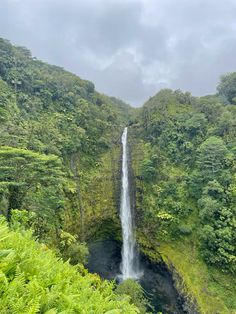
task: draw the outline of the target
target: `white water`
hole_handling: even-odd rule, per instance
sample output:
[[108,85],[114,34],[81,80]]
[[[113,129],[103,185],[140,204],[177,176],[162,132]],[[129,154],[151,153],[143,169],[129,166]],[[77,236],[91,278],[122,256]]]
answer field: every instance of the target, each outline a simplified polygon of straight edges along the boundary
[[127,133],[128,131],[126,126],[122,135],[122,145],[123,149],[122,162],[122,176],[121,199],[120,214],[122,229],[123,246],[122,247],[122,259],[121,266],[122,280],[125,280],[129,278],[138,279],[140,276],[136,264],[136,257],[134,229],[132,215],[130,200],[129,187],[128,165],[127,146]]

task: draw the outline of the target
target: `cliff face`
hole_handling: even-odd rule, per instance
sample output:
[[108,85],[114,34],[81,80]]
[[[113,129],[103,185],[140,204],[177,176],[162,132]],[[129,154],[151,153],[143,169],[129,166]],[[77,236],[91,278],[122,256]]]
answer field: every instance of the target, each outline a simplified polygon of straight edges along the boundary
[[119,238],[120,232],[120,222],[118,214],[119,194],[120,177],[119,172],[119,160],[120,150],[119,145],[103,156],[96,172],[92,173],[89,181],[84,188],[82,192],[82,197],[84,201],[85,214],[85,233],[87,238],[97,238],[95,239],[111,237]]
[[90,272],[97,273],[103,278],[113,280],[120,273],[121,253],[122,238],[121,237],[121,226],[119,214],[120,202],[121,176],[122,149],[120,141],[118,139],[116,145],[105,154],[102,157],[95,172],[91,172],[89,179],[86,184],[83,185],[81,195],[84,210],[83,235],[88,244],[90,253],[87,266]]
[[87,242],[98,241],[108,239],[110,238],[118,240],[120,239],[120,223],[118,210],[120,191],[120,146],[118,142],[117,145],[113,147],[107,152],[96,162],[96,166],[86,171],[86,176],[84,175],[84,171],[79,169],[79,159],[76,160],[79,174],[75,180],[77,180],[77,192],[74,198],[71,198],[70,208],[76,208],[76,211],[68,213],[68,230],[74,234],[78,234],[80,238]]

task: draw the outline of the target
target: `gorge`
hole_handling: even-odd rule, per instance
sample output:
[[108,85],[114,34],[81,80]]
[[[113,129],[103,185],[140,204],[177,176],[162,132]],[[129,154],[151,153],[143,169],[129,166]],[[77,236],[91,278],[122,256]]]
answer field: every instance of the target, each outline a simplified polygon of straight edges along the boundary
[[[103,278],[110,279],[117,279],[118,283],[130,279],[137,281],[141,284],[149,301],[150,306],[148,310],[152,313],[161,312],[167,314],[177,314],[188,313],[184,308],[184,298],[180,296],[175,287],[171,273],[163,262],[153,263],[143,254],[139,255],[136,244],[134,225],[135,227],[134,216],[133,218],[135,208],[131,208],[131,203],[135,203],[135,199],[131,201],[131,196],[131,190],[135,189],[129,185],[135,182],[132,182],[129,168],[132,167],[128,137],[128,128],[125,127],[122,134],[120,143],[121,145],[121,177],[120,184],[121,188],[120,205],[119,213],[121,222],[122,244],[117,243],[112,237],[109,240],[90,245],[90,255],[88,269],[92,272],[100,274]],[[134,198],[136,193],[132,193]],[[119,274],[121,270],[121,276]]]
[[235,99],[236,73],[228,74],[221,79],[217,94],[194,98],[190,93],[179,90],[162,89],[140,108],[133,108],[120,100],[97,92],[93,83],[83,79],[59,67],[47,64],[33,57],[28,49],[12,45],[9,41],[0,38],[0,260],[1,282],[0,312],[5,314],[40,313],[60,313],[69,309],[74,313],[118,313],[137,314],[140,303],[134,298],[130,302],[125,294],[132,296],[136,290],[117,295],[117,289],[127,282],[140,283],[152,307],[148,307],[148,312],[176,313],[231,314],[236,312],[236,246],[235,218],[236,190],[236,112]]

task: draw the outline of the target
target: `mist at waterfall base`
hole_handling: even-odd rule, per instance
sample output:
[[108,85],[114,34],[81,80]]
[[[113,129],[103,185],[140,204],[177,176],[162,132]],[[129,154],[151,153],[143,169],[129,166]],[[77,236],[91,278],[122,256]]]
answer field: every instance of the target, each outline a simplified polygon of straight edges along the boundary
[[[181,314],[185,313],[182,307],[183,301],[175,289],[171,273],[163,263],[153,263],[144,255],[140,254],[139,257],[140,268],[143,272],[143,276],[140,278],[139,282],[147,293],[147,295],[154,309],[153,313],[162,312],[166,314]],[[91,243],[89,247],[90,251],[89,262],[87,266],[90,272],[99,274],[104,279],[113,280],[117,280],[117,275],[120,274],[121,252],[121,243],[113,239],[106,239],[108,240],[98,241]]]
[[161,312],[168,314],[178,314],[185,313],[182,306],[184,302],[175,289],[171,273],[163,263],[153,263],[145,256],[141,254],[139,255],[136,248],[136,243],[134,233],[134,224],[131,205],[129,179],[129,162],[127,136],[128,136],[128,129],[125,128],[121,138],[122,146],[122,166],[121,189],[121,194],[120,215],[122,230],[122,249],[119,242],[113,239],[109,239],[90,243],[89,248],[90,253],[88,265],[87,266],[90,272],[99,274],[102,278],[110,280],[114,279],[120,282],[130,278],[139,281],[146,292],[151,304],[154,309],[154,313]]

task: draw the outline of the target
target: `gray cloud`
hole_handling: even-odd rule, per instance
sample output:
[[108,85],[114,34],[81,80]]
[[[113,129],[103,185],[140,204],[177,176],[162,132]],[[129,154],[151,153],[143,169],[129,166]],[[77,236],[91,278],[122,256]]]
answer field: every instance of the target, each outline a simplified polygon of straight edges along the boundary
[[135,105],[140,105],[150,96],[154,94],[162,87],[178,88],[191,91],[194,95],[213,94],[220,74],[236,70],[236,0],[174,0],[43,0],[0,0],[0,36],[10,39],[13,43],[26,46],[32,50],[33,55],[50,63],[60,65],[82,77],[93,81],[99,91],[121,98]]

